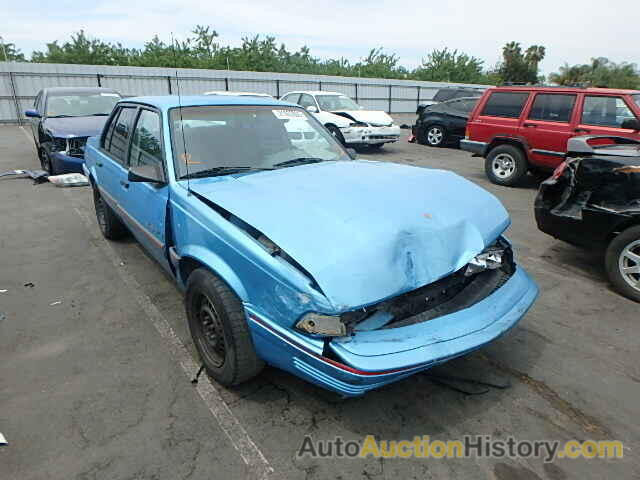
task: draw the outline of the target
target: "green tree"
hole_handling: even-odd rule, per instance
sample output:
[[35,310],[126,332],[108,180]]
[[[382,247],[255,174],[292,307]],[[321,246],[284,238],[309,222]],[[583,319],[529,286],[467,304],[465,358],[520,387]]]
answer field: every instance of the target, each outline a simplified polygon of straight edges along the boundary
[[536,45],[530,46],[524,53],[519,42],[509,42],[503,48],[503,61],[499,66],[497,72],[504,82],[523,83],[533,84],[539,82],[539,63],[544,59],[546,52],[545,47]]
[[4,43],[2,40],[0,43],[0,61],[11,61],[22,62],[26,61],[24,54],[17,48],[14,43]]
[[561,67],[559,72],[550,75],[550,80],[560,85],[578,85],[600,87],[634,89],[640,88],[640,73],[635,64],[623,62],[618,64],[603,57],[592,59],[590,64],[576,65],[571,66],[567,64]]
[[461,82],[466,83],[480,83],[483,79],[483,61],[477,58],[455,50],[451,51],[446,48],[439,50],[435,50],[428,54],[426,58],[422,60],[422,64],[413,72],[413,77],[419,80],[432,81]]

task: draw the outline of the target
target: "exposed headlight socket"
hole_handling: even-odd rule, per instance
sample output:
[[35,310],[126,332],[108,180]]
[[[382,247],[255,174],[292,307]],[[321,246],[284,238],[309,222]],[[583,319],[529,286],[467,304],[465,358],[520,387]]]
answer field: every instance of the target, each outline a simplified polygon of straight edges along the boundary
[[325,315],[313,312],[305,315],[295,324],[296,328],[308,333],[329,336],[341,337],[347,335],[346,327],[339,316]]

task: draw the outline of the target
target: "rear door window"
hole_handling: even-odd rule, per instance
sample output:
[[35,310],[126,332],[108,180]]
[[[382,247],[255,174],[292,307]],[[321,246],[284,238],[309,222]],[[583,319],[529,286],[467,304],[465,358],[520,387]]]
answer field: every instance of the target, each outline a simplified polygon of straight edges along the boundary
[[520,115],[528,98],[529,94],[525,92],[493,92],[485,105],[481,115],[511,118],[519,118]]
[[316,107],[316,105],[315,101],[311,95],[307,94],[302,94],[300,97],[298,104],[303,107],[306,108],[310,106]]
[[587,96],[585,97],[581,123],[586,125],[601,126],[616,128],[622,128],[622,123],[628,120],[637,118],[636,117],[621,97],[593,96]]
[[117,117],[113,123],[113,128],[108,144],[105,141],[105,150],[109,152],[112,158],[119,163],[124,164],[126,163],[129,141],[133,127],[133,123],[137,109],[136,107],[122,107]]
[[529,115],[529,119],[534,120],[569,123],[574,107],[576,101],[577,95],[559,94],[538,94],[535,99]]

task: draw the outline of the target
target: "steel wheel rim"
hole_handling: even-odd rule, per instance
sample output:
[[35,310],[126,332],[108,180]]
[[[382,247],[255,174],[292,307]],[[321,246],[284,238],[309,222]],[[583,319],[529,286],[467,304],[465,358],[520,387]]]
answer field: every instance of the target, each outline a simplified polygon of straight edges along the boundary
[[102,198],[98,197],[96,200],[95,204],[96,216],[98,224],[100,228],[103,232],[106,231],[106,223],[105,206],[103,202]]
[[618,265],[620,274],[629,285],[635,290],[640,291],[640,238],[630,243],[624,248],[619,257]]
[[226,346],[222,322],[212,302],[204,295],[199,298],[197,314],[197,325],[200,330],[199,341],[203,354],[206,358],[208,363],[218,368],[223,367],[226,356]]
[[428,142],[432,145],[437,145],[441,143],[444,135],[441,129],[437,127],[432,127],[427,133],[427,138]]
[[513,175],[515,171],[515,159],[511,155],[502,153],[504,154],[498,154],[493,160],[491,165],[493,173],[498,177],[504,179],[509,177]]

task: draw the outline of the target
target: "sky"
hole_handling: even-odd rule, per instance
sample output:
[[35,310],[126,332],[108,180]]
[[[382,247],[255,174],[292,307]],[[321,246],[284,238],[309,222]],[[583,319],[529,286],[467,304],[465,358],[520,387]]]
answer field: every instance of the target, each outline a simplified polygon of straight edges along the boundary
[[484,60],[486,67],[493,67],[500,59],[502,46],[509,41],[518,41],[523,45],[540,44],[546,47],[547,56],[540,66],[542,74],[554,72],[565,63],[588,63],[590,58],[603,56],[617,62],[640,63],[640,50],[637,46],[637,31],[640,24],[640,0],[595,1],[539,0],[535,2],[484,0],[428,1],[412,3],[387,0],[274,0],[270,2],[242,0],[225,1],[215,0],[198,1],[134,0],[88,1],[84,0],[56,0],[54,8],[49,0],[9,0],[1,8],[0,34],[6,43],[14,43],[27,55],[36,50],[45,50],[47,42],[67,40],[73,32],[83,29],[91,36],[129,46],[140,47],[155,34],[170,43],[171,33],[178,39],[186,38],[196,24],[209,25],[217,31],[223,44],[239,45],[243,36],[272,35],[292,51],[306,44],[314,56],[322,58],[341,57],[354,61],[366,56],[371,48],[384,47],[385,52],[398,54],[402,65],[414,69],[431,50],[444,48],[455,49]]

